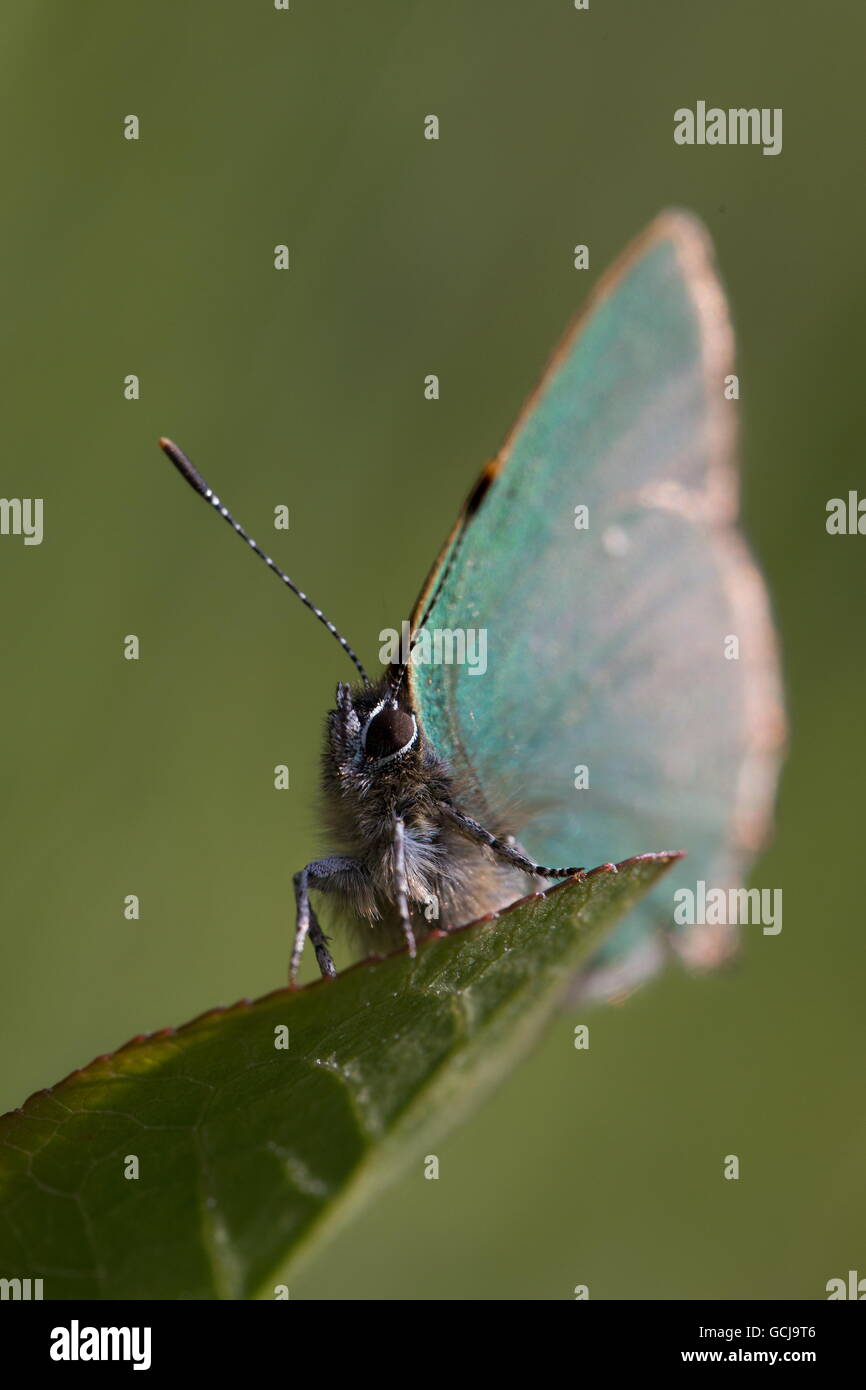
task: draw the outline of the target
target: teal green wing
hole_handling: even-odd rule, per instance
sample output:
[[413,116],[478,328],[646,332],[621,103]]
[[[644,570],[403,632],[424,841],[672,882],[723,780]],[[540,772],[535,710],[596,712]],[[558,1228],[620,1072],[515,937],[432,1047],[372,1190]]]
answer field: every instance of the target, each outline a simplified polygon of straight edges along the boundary
[[674,890],[703,880],[712,887],[737,886],[764,836],[773,800],[784,728],[777,655],[765,588],[736,527],[735,410],[730,383],[733,349],[726,305],[702,226],[684,213],[663,214],[610,272],[563,344],[497,460],[489,467],[425,586],[413,619],[416,625],[433,595],[427,629],[484,629],[488,669],[473,675],[467,665],[416,665],[410,675],[412,695],[428,735],[472,787],[475,809],[513,807],[514,832],[538,863],[591,865],[653,850],[686,849],[688,856],[617,932],[584,983],[587,993],[610,995],[652,972],[670,942],[691,966],[712,966],[731,952],[735,933],[729,926],[673,926]]

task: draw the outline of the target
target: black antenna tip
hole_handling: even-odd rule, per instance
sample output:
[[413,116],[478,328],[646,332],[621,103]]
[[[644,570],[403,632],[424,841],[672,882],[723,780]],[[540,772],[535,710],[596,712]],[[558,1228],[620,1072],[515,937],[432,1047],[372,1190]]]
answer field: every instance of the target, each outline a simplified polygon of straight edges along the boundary
[[181,449],[171,440],[166,437],[160,437],[159,445],[193,489],[208,500],[212,493],[204,480]]
[[164,436],[159,438],[159,446],[168,456],[174,460],[182,453],[170,438]]

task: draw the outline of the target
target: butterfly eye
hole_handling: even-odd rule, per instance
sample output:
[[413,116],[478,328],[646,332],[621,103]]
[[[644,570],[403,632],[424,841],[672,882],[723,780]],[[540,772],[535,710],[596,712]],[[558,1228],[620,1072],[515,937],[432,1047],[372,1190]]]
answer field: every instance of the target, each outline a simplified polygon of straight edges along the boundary
[[417,732],[417,726],[414,717],[405,711],[389,707],[383,709],[374,715],[368,724],[364,736],[364,751],[368,761],[375,762],[392,757],[403,751],[413,743]]

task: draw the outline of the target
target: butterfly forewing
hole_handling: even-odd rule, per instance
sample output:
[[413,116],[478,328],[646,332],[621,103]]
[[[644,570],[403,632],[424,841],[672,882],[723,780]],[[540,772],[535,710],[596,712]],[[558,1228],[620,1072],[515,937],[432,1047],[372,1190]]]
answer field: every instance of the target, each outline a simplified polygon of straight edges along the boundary
[[[662,928],[692,964],[711,965],[730,951],[733,930],[723,926],[673,928],[674,891],[699,880],[723,888],[736,885],[761,839],[772,799],[783,723],[773,634],[763,585],[735,528],[734,401],[728,398],[733,351],[726,307],[700,224],[680,213],[662,216],[612,271],[560,349],[488,477],[492,479],[479,504],[477,492],[445,583],[429,615],[427,629],[486,629],[487,670],[473,674],[465,665],[415,665],[410,675],[413,697],[429,737],[474,787],[478,808],[513,806],[521,843],[539,863],[594,864],[652,850],[686,848],[689,856],[613,936],[586,987],[606,994],[650,970],[661,953]],[[416,622],[441,578],[447,547],[418,601]]]

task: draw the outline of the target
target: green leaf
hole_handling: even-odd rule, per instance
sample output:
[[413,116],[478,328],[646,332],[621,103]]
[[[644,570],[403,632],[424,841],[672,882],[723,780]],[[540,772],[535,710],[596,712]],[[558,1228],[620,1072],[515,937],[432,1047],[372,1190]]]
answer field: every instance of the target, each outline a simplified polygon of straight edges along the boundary
[[[665,871],[675,856],[660,853],[609,865],[521,901],[497,916],[423,943],[414,962],[403,952],[356,966],[335,979],[206,1014],[182,1027],[138,1039],[70,1076],[0,1120],[0,1277],[44,1278],[44,1298],[269,1298],[299,1257],[410,1161],[420,1167],[431,1140],[475,1104],[530,1046],[600,937]],[[274,1045],[280,1028],[289,1029],[288,1049]],[[138,1159],[138,1178],[125,1176],[132,1155]]]

